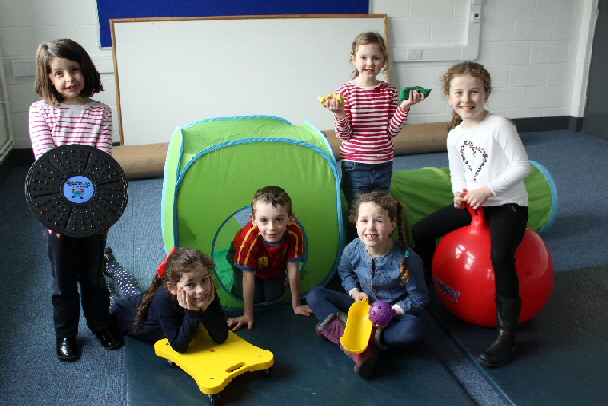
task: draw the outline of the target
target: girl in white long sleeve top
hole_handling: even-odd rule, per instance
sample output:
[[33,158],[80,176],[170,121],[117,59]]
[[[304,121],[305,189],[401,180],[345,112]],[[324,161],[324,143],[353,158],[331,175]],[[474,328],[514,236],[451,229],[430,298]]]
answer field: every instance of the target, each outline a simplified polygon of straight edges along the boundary
[[452,231],[471,223],[473,217],[466,208],[467,204],[476,211],[483,206],[483,213],[490,227],[491,247],[491,256],[496,282],[496,308],[498,319],[498,333],[494,342],[479,355],[478,361],[486,366],[493,367],[502,366],[515,349],[515,340],[521,309],[521,299],[519,295],[519,280],[516,271],[515,252],[524,235],[528,217],[528,195],[523,181],[531,171],[526,152],[514,125],[505,118],[491,114],[484,107],[491,92],[490,75],[482,65],[472,62],[462,62],[449,69],[442,79],[449,104],[454,108],[454,115],[447,143],[454,203],[430,215],[413,226],[412,232],[416,252],[422,257],[428,284],[431,276],[431,262],[436,248],[436,239]]

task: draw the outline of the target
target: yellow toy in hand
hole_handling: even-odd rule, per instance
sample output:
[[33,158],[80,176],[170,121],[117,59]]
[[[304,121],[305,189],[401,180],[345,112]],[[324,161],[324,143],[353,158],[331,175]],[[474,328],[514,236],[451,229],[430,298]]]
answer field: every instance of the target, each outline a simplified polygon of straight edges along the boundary
[[352,354],[360,354],[367,348],[372,332],[373,323],[369,318],[369,311],[371,307],[366,298],[362,300],[354,303],[350,306],[347,320],[344,332],[342,337],[340,337],[340,342],[346,351]]
[[327,100],[330,98],[334,98],[342,105],[344,105],[344,98],[339,94],[334,93],[327,96],[321,97],[318,98],[323,107],[327,107]]

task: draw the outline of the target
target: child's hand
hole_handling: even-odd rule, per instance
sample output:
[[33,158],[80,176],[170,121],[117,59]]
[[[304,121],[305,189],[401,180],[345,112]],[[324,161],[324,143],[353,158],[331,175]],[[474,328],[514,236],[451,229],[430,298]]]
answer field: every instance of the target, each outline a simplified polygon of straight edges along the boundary
[[368,295],[366,293],[358,291],[354,292],[353,293],[353,299],[358,302],[363,300],[364,299],[368,299]]
[[207,293],[203,299],[202,305],[198,308],[203,312],[206,311],[209,306],[213,301],[215,298],[215,288],[213,284],[214,283],[211,284],[212,288],[211,291]]
[[200,309],[192,304],[192,302],[193,302],[191,297],[182,287],[178,289],[176,297],[179,305],[186,310],[197,311]]
[[251,317],[246,314],[242,316],[237,318],[229,318],[227,321],[228,327],[232,329],[232,331],[236,331],[240,329],[241,327],[247,325],[248,329],[251,330],[253,329],[254,323],[253,317]]
[[475,210],[482,206],[485,201],[491,196],[493,196],[493,193],[489,186],[486,185],[480,188],[468,192],[464,198],[465,201]]
[[414,90],[410,90],[409,97],[407,100],[403,100],[400,105],[401,108],[406,111],[409,111],[410,107],[421,102],[426,98],[423,93]]
[[331,97],[327,99],[326,103],[327,107],[338,119],[343,119],[345,116],[344,109],[343,105],[335,98]]
[[454,207],[458,209],[464,209],[464,203],[466,202],[465,197],[467,195],[468,191],[469,190],[465,189],[461,192],[457,192],[455,193],[454,202]]
[[307,305],[300,305],[293,308],[295,314],[302,315],[308,317],[313,313],[312,309]]
[[[384,328],[390,324],[390,322],[385,324],[379,324],[375,323],[372,321],[373,326],[376,328]],[[397,314],[395,309],[392,309],[392,317],[393,319],[396,315]],[[370,316],[370,320],[371,322],[371,318]]]
[[[50,235],[54,234],[53,233],[51,229],[48,229],[48,234]],[[59,238],[62,236],[58,233],[55,234],[57,238]]]

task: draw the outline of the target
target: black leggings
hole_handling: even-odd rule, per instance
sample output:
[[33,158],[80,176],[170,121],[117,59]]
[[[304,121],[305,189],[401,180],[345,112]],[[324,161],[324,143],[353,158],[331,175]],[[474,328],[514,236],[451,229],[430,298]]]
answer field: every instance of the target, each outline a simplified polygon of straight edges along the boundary
[[[515,266],[515,252],[524,235],[528,218],[528,207],[512,204],[500,206],[483,206],[484,214],[490,228],[491,240],[491,258],[496,278],[496,294],[503,297],[510,298],[519,297],[519,282]],[[430,270],[432,258],[436,248],[436,240],[454,230],[470,224],[472,220],[471,214],[465,209],[456,209],[452,204],[435,212],[415,224],[412,229],[412,234],[415,245],[415,251],[423,258],[425,270]]]

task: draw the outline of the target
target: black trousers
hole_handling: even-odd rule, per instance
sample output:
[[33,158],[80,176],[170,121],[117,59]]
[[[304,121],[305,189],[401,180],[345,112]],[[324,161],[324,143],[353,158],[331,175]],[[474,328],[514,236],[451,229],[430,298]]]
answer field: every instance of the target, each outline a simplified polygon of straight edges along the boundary
[[[47,229],[43,226],[43,234],[47,242],[48,252],[52,270],[52,298],[54,322],[57,337],[63,338],[77,337],[80,314],[80,303],[81,303],[88,327],[93,331],[109,329],[112,325],[112,318],[109,312],[109,292],[103,272],[103,256],[106,234],[97,234],[83,238],[76,238],[63,235],[49,234]],[[77,285],[80,284],[80,293]]]
[[[512,204],[500,206],[484,206],[484,215],[489,224],[491,237],[491,258],[496,278],[496,291],[497,295],[509,298],[519,297],[519,280],[516,272],[515,259],[515,252],[524,236],[528,218],[528,207]],[[454,230],[470,224],[472,220],[471,214],[465,209],[457,209],[452,205],[445,207],[426,217],[414,225],[412,229],[412,235],[415,245],[415,251],[423,258],[425,269],[430,270],[432,258],[436,248],[436,240]]]

